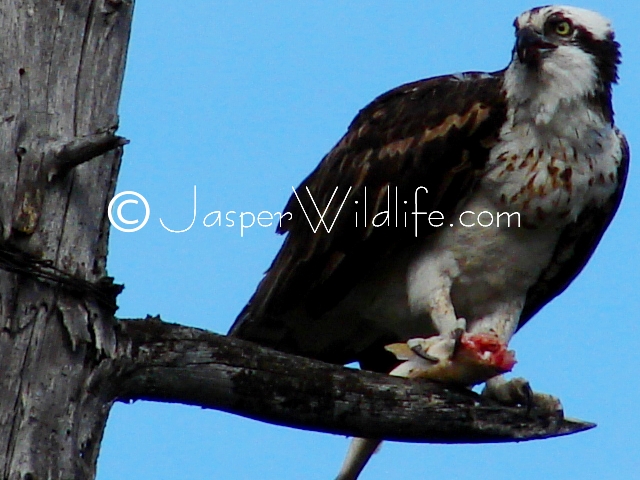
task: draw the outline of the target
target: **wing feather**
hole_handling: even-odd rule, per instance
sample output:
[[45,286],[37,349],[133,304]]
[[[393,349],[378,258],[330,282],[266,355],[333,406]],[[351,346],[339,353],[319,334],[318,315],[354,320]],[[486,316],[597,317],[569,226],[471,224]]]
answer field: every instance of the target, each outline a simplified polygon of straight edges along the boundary
[[[360,111],[344,136],[302,183],[285,208],[292,218],[282,221],[277,233],[288,233],[281,249],[250,301],[231,328],[231,334],[286,349],[278,340],[282,335],[276,332],[279,317],[290,312],[301,312],[314,318],[336,305],[375,263],[396,249],[405,247],[416,240],[413,222],[405,225],[398,216],[387,226],[373,226],[373,219],[384,218],[388,200],[398,191],[394,204],[413,206],[415,189],[426,186],[428,193],[420,196],[418,209],[422,212],[440,211],[445,214],[453,210],[459,201],[466,197],[480,173],[505,117],[506,105],[502,90],[503,72],[488,74],[471,72],[463,75],[437,77],[404,85],[384,94]],[[319,228],[315,234],[310,224],[317,225],[324,208],[328,227],[335,220],[332,229]],[[428,236],[434,229],[421,223],[418,238]]]

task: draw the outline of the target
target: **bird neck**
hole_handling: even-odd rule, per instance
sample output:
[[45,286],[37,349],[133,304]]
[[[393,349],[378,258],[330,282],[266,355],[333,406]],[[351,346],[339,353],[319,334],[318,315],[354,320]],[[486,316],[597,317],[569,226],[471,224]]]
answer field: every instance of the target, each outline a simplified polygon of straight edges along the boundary
[[537,126],[551,125],[558,122],[565,122],[567,116],[571,117],[580,112],[602,124],[613,125],[613,112],[611,104],[611,83],[604,83],[598,80],[596,67],[591,59],[587,56],[570,64],[571,57],[565,58],[560,54],[556,57],[545,59],[538,68],[532,68],[519,62],[515,56],[505,72],[503,88],[507,102],[508,110],[515,112],[523,119],[533,119],[533,123]]

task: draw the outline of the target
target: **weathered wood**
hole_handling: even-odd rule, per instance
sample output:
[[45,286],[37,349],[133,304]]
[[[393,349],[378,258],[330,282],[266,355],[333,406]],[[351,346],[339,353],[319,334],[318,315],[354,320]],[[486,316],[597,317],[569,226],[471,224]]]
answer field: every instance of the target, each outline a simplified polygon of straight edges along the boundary
[[162,322],[157,319],[120,322],[118,362],[122,371],[123,384],[117,387],[122,401],[142,399],[166,402],[176,402],[221,410],[280,425],[345,435],[415,442],[458,443],[504,442],[540,439],[579,432],[594,427],[591,423],[554,417],[520,408],[508,408],[489,403],[471,391],[450,389],[434,383],[422,382],[344,368],[304,358],[288,355],[247,342],[197,329]]
[[127,145],[129,141],[108,131],[84,136],[61,144],[53,147],[51,153],[49,160],[44,167],[47,169],[49,182],[57,177],[64,175],[74,168],[93,159],[119,147]]
[[[94,479],[96,461],[107,415],[114,398],[103,381],[109,374],[101,366],[115,351],[113,310],[101,305],[93,298],[26,273],[35,263],[21,270],[20,257],[12,252],[21,251],[50,265],[50,269],[79,280],[78,286],[104,279],[109,227],[106,208],[114,190],[122,152],[120,148],[81,166],[78,139],[110,130],[117,122],[117,112],[132,14],[132,1],[116,4],[103,0],[3,0],[0,6],[0,80],[2,116],[0,126],[0,249],[13,253],[5,257],[17,262],[13,271],[0,271],[0,478],[9,480],[40,479]],[[71,166],[80,165],[51,181],[56,168]],[[68,160],[52,166],[51,159]]]

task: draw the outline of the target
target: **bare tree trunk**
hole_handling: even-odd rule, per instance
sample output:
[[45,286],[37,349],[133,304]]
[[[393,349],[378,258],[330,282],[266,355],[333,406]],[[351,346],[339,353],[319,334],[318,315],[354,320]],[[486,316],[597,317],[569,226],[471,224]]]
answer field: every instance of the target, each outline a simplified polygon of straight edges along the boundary
[[[133,5],[127,0],[3,0],[0,10],[0,58],[2,115],[0,125],[0,224],[2,228],[0,264],[0,365],[0,477],[4,479],[94,479],[99,446],[113,396],[103,389],[101,363],[115,354],[114,315],[115,290],[110,288],[105,269],[109,226],[105,211],[114,189],[120,163],[122,139],[114,136]],[[110,152],[84,164],[90,159],[115,148]]]
[[115,400],[147,399],[215,408],[278,424],[336,433],[413,441],[464,442],[515,441],[566,434],[590,428],[591,424],[537,416],[524,411],[483,404],[475,394],[449,390],[441,386],[358,372],[278,353],[241,341],[152,319],[144,321],[117,321],[113,316],[119,289],[106,274],[108,227],[107,205],[114,193],[124,140],[116,136],[117,112],[133,10],[133,0],[3,0],[0,6],[0,58],[2,115],[0,119],[0,444],[0,478],[4,480],[90,480],[95,478],[96,462],[109,410]]

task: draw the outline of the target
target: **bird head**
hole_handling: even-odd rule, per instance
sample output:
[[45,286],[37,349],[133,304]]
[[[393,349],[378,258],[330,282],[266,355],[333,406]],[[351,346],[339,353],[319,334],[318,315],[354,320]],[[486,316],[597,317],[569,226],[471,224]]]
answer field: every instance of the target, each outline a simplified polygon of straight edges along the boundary
[[611,95],[611,85],[617,81],[617,67],[620,62],[619,44],[615,40],[610,21],[595,12],[571,6],[546,6],[532,9],[521,14],[514,22],[516,39],[511,62],[507,71],[508,77],[507,94],[521,104],[541,95],[552,95],[555,100],[568,102],[585,98],[592,100],[599,106],[605,119],[612,122]]

